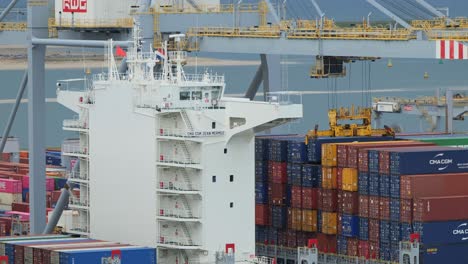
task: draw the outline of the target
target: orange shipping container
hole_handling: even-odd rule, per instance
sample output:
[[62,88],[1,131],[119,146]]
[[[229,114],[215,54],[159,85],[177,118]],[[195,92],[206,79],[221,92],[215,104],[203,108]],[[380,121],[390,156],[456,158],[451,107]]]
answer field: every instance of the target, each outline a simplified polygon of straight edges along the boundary
[[337,168],[335,167],[322,167],[322,188],[327,189],[337,189]]
[[317,211],[315,210],[302,210],[302,231],[309,232],[316,232],[317,230]]
[[357,169],[351,168],[344,168],[342,171],[342,178],[343,176],[342,185],[342,189],[346,191],[349,191],[354,192],[358,191],[358,173]]
[[302,227],[302,221],[303,223],[302,216],[302,210],[300,209],[293,208],[292,210],[291,208],[292,216],[292,223],[291,228],[294,230],[301,231]]
[[337,144],[335,143],[331,143],[329,144],[323,144],[322,147],[322,160],[321,162],[323,166],[328,166],[332,167],[337,166]]
[[29,157],[29,152],[26,150],[21,150],[19,154],[21,159],[22,158],[28,159]]
[[322,233],[326,234],[335,235],[337,234],[337,213],[334,213],[322,212]]

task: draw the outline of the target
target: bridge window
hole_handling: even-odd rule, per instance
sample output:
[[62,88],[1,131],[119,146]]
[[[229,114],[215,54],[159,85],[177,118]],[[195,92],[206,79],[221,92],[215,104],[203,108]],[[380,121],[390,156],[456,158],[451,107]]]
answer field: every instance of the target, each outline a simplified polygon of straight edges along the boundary
[[192,94],[192,100],[201,100],[202,98],[202,92],[200,91],[193,91]]
[[190,92],[188,91],[184,91],[180,92],[180,100],[190,100]]

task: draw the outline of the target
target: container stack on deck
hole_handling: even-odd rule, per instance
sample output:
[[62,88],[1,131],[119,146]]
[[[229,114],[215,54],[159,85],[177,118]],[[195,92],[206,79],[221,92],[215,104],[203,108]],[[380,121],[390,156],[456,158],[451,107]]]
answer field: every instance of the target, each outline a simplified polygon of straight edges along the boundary
[[[408,241],[412,233],[419,233],[423,244],[421,254],[426,263],[440,263],[440,257],[449,254],[462,255],[463,249],[468,249],[468,244],[463,244],[465,240],[463,224],[468,223],[468,211],[462,205],[468,201],[468,150],[435,146],[431,143],[412,141],[394,141],[388,138],[318,138],[305,146],[298,138],[284,137],[258,137],[256,145],[256,194],[257,254],[278,257],[278,262],[294,261],[283,252],[294,246],[306,246],[308,238],[317,238],[319,251],[323,253],[336,253],[347,256],[398,262],[400,241]],[[367,141],[349,143],[351,141]],[[438,231],[438,227],[446,231]]]
[[[73,238],[68,236],[58,235],[45,235],[41,236],[15,237],[8,237],[0,238],[0,256],[8,256],[8,263],[45,263],[70,264],[107,263],[156,263],[156,250],[153,248],[141,247],[85,238]],[[117,262],[117,258],[121,261]]]

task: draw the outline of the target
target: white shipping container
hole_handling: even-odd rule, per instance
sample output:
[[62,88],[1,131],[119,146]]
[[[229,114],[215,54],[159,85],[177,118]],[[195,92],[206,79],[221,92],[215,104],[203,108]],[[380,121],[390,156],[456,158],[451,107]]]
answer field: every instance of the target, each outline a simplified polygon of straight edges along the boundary
[[0,208],[3,207],[9,206],[11,211],[11,204],[14,203],[22,202],[22,194],[1,193],[0,193],[0,206],[1,204]]
[[132,23],[130,14],[131,6],[135,4],[138,1],[118,0],[55,0],[55,17],[57,26],[69,27],[73,25],[75,27],[120,27],[124,24]]

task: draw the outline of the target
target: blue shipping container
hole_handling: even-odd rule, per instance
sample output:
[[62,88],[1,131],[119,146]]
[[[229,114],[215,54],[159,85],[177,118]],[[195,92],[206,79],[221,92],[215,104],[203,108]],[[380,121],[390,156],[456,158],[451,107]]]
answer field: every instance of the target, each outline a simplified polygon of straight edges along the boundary
[[390,242],[390,221],[382,220],[380,222],[380,234],[379,238],[381,242]]
[[390,220],[393,221],[400,221],[400,199],[395,198],[391,198],[390,201]]
[[259,243],[266,243],[264,242],[268,241],[268,228],[262,226],[258,226],[258,224],[255,228],[256,242]]
[[398,263],[399,261],[399,242],[394,242],[392,241],[390,245],[390,261]]
[[269,228],[268,231],[268,243],[273,245],[277,245],[278,243],[278,230],[275,228]]
[[357,216],[343,214],[341,217],[341,233],[343,236],[350,237],[358,237],[359,235],[359,217]]
[[420,250],[420,263],[425,264],[445,264],[443,263],[452,264],[464,264],[468,263],[468,243],[458,243],[456,244],[429,245],[424,245],[424,249]]
[[367,218],[362,218],[362,216],[359,220],[359,239],[362,240],[369,240],[369,219]]
[[287,164],[288,184],[290,184],[296,186],[302,186],[302,177],[303,179],[302,172],[302,166],[301,164],[289,163]]
[[468,149],[461,149],[441,147],[426,147],[424,148],[415,148],[403,150],[393,150],[390,154],[390,169],[392,174],[401,175],[426,174],[435,173],[457,173],[468,172]]
[[367,172],[359,172],[358,179],[358,191],[360,195],[369,195],[369,173]]
[[381,241],[379,246],[380,248],[380,258],[381,260],[390,261],[391,259],[391,246],[390,242],[385,242]]
[[400,198],[400,176],[398,175],[391,174],[390,177],[390,197],[395,198]]
[[307,155],[308,150],[307,145],[306,147],[304,139],[306,138],[303,137],[299,138],[288,141],[287,150],[288,158],[288,162],[295,163],[306,163],[308,160],[308,153]]
[[322,168],[320,165],[304,164],[302,167],[302,186],[305,187],[310,187],[317,188],[321,185],[319,185],[321,178],[322,172]]
[[67,250],[61,251],[59,256],[61,264],[79,264],[100,263],[106,258],[110,258],[112,255],[112,251],[119,250],[121,254],[121,263],[141,263],[156,264],[156,249],[152,248],[138,247],[124,247],[120,248],[98,249]]
[[390,224],[390,238],[391,242],[397,242],[401,241],[401,226],[399,222],[392,221]]
[[270,160],[278,162],[286,162],[287,160],[287,150],[288,140],[291,139],[287,137],[283,137],[281,138],[275,138],[270,140],[269,147],[269,160]]
[[268,180],[268,161],[258,160],[259,161],[255,161],[255,180],[258,182],[267,182]]
[[408,223],[400,223],[401,227],[401,233],[402,241],[408,241],[410,240],[410,236],[413,232],[412,224]]
[[369,172],[374,173],[378,173],[379,171],[379,151],[377,150],[369,150],[368,153],[368,166]]
[[344,236],[338,236],[337,239],[337,252],[338,254],[347,255],[347,238]]
[[256,182],[255,187],[255,202],[258,204],[267,204],[268,202],[268,183],[262,182]]
[[320,234],[322,231],[322,212],[323,211],[319,210],[317,212],[317,230]]
[[271,222],[273,227],[281,229],[283,228],[287,228],[287,218],[288,214],[287,207],[277,206],[272,206],[272,220]]
[[381,174],[379,176],[379,188],[380,196],[385,197],[390,197],[390,177],[389,175]]
[[435,222],[425,223],[417,222],[413,223],[413,227],[414,233],[420,234],[421,242],[425,244],[440,244],[457,243],[466,242],[468,239],[468,220],[462,220],[458,221]]
[[380,182],[380,175],[377,173],[370,173],[369,176],[369,195],[375,196],[379,196],[380,194],[380,188],[379,190]]
[[258,160],[268,160],[269,156],[268,149],[269,151],[269,143],[270,139],[268,138],[258,138],[258,136],[255,140],[255,159]]

